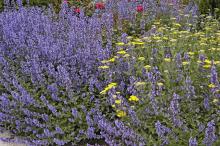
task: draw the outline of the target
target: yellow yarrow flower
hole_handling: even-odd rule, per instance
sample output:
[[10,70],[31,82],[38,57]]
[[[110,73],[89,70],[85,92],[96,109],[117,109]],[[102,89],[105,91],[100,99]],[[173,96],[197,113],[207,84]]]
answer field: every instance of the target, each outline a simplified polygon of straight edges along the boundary
[[123,46],[126,45],[122,42],[119,42],[115,44],[119,46]]
[[202,63],[202,61],[198,60],[197,63]]
[[163,86],[163,83],[160,82],[156,84],[159,86]]
[[102,60],[101,63],[108,63],[110,61],[106,60]]
[[165,73],[169,73],[169,71],[168,70],[164,70]]
[[151,66],[150,65],[146,65],[143,67],[147,70],[151,68]]
[[117,110],[116,113],[117,116],[120,117],[125,117],[126,116],[126,112],[125,112],[121,110]]
[[159,43],[163,41],[162,40],[158,40],[155,42]]
[[117,83],[110,83],[104,90],[99,93],[102,94],[106,94],[111,88],[112,90],[112,88],[117,86]]
[[204,50],[199,50],[200,53],[204,53],[206,51]]
[[213,84],[209,84],[208,87],[210,88],[214,88],[217,87]]
[[126,54],[122,57],[130,57],[130,55],[128,54]]
[[120,51],[118,51],[117,54],[121,54],[122,55],[126,54],[126,51],[122,50]]
[[171,62],[171,59],[169,58],[164,58],[164,61],[167,62]]
[[115,99],[117,96],[118,95],[115,95],[111,96]]
[[113,87],[117,86],[117,83],[113,82],[108,85],[109,87]]
[[168,37],[164,37],[161,39],[165,40],[169,40]]
[[145,40],[149,40],[149,37],[144,37],[141,39]]
[[111,106],[114,108],[117,106],[114,104]]
[[212,66],[210,65],[204,65],[203,68],[210,68]]
[[100,66],[97,68],[104,69],[108,69],[110,67],[108,66],[104,65],[106,66]]
[[188,52],[189,55],[194,55],[196,53],[192,52]]
[[143,41],[139,38],[136,38],[135,37],[134,42],[140,42]]
[[159,25],[160,24],[159,20],[158,22],[154,22],[154,25]]
[[213,102],[213,103],[217,103],[218,101],[218,99],[214,99]]
[[189,65],[189,62],[185,61],[186,62],[182,62],[182,65]]
[[135,42],[139,42],[143,41],[139,38],[134,39]]
[[112,58],[107,61],[111,62],[115,62],[115,57]]
[[174,23],[174,26],[179,27],[181,27],[181,24],[177,23]]
[[206,44],[208,43],[202,43],[199,45],[204,46],[208,45]]
[[176,39],[171,39],[170,41],[174,43],[178,40]]
[[179,33],[176,31],[171,32],[175,35]]
[[159,40],[162,39],[158,36],[154,36],[153,39],[155,40]]
[[146,82],[137,82],[136,81],[135,86],[139,86],[146,85]]
[[144,42],[132,42],[133,45],[144,45]]
[[117,100],[115,100],[115,104],[121,104],[121,100],[119,99]]
[[189,31],[180,31],[181,34],[185,34],[185,35],[189,33]]
[[215,49],[214,47],[208,50],[215,51],[218,49],[216,48]]
[[215,66],[216,65],[220,64],[220,61],[214,61]]
[[127,100],[131,101],[135,101],[135,102],[139,101],[139,98],[137,96],[131,95],[129,99]]
[[143,61],[146,59],[143,57],[139,57],[138,60]]
[[132,39],[134,37],[131,36],[129,36],[125,38],[129,39]]
[[207,19],[212,19],[212,16],[206,16]]
[[211,61],[207,59],[206,58],[204,62],[208,64],[211,64]]
[[105,89],[101,91],[100,94],[103,95],[107,93],[107,90]]

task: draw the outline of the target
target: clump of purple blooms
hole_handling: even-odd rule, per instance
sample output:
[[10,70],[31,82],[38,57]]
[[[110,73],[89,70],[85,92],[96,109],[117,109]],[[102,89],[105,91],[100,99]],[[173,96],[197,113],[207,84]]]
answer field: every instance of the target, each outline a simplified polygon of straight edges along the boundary
[[[175,1],[171,4],[166,0],[160,0],[160,4],[153,0],[136,1],[124,0],[107,0],[103,11],[95,11],[91,17],[85,15],[82,9],[78,15],[69,8],[67,3],[62,3],[60,12],[56,14],[52,7],[45,9],[37,7],[22,6],[22,0],[17,0],[11,8],[8,0],[4,0],[6,7],[4,11],[0,13],[0,127],[1,131],[8,130],[14,135],[22,138],[18,141],[30,145],[68,145],[97,144],[117,146],[124,145],[132,146],[159,145],[185,145],[196,146],[202,144],[209,146],[215,143],[219,144],[219,107],[211,102],[213,96],[220,97],[218,93],[219,89],[218,73],[219,69],[211,62],[210,77],[209,82],[215,87],[210,90],[199,91],[203,83],[202,78],[208,71],[201,68],[207,56],[199,55],[200,65],[194,70],[201,70],[201,75],[191,75],[190,68],[183,67],[182,61],[190,62],[190,55],[172,46],[164,46],[162,51],[154,44],[149,45],[145,52],[149,69],[139,69],[143,64],[138,53],[142,47],[132,46],[117,46],[117,42],[128,44],[128,35],[136,33],[142,37],[154,36],[154,34],[161,35],[154,24],[150,29],[146,29],[146,25],[154,23],[157,19],[166,20],[168,16],[174,18],[176,23],[189,24],[180,28],[184,31],[195,31],[197,20],[198,10],[196,5],[191,4],[182,9],[179,1]],[[113,59],[113,65],[107,70],[100,70],[101,61],[106,60],[114,55],[118,56]],[[104,95],[100,95],[101,91],[109,84],[114,82],[118,83]],[[122,57],[116,53],[122,49],[134,55],[130,58]],[[170,58],[174,61],[171,69],[165,63],[161,66],[157,65],[165,59]],[[125,21],[129,22],[129,29],[125,31]],[[172,72],[165,75],[163,71],[168,69]],[[180,9],[187,18],[178,13]],[[119,105],[115,105],[117,99]],[[11,139],[0,139],[6,141]],[[164,81],[169,79],[169,83]]]

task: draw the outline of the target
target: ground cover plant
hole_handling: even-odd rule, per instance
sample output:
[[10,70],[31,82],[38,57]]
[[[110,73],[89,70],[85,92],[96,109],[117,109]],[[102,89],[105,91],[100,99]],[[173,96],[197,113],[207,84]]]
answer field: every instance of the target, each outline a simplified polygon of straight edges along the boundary
[[[89,17],[85,14],[83,9],[72,9],[66,0],[62,2],[61,11],[57,14],[51,6],[47,9],[36,7],[22,6],[22,2],[18,0],[15,8],[5,9],[0,15],[0,127],[2,131],[8,130],[13,134],[20,137],[19,141],[28,145],[133,145],[143,145],[184,145],[195,146],[199,145],[210,146],[220,145],[220,87],[218,74],[220,70],[220,25],[219,21],[210,15],[199,15],[198,8],[193,2],[184,7],[177,1],[162,0],[158,3],[153,0],[140,1],[124,0],[108,0],[104,2],[97,2],[94,12]],[[10,141],[10,139],[1,138],[1,140]],[[6,0],[5,5],[11,6]]]

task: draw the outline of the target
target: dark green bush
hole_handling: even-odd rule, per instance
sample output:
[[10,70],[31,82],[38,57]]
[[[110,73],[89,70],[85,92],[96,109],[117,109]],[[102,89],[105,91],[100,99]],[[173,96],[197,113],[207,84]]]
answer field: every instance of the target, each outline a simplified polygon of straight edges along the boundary
[[198,2],[199,8],[201,13],[204,14],[210,13],[215,14],[215,11],[219,16],[219,13],[220,15],[219,10],[216,9],[216,8],[220,9],[220,1],[218,0],[201,0],[199,1]]
[[[33,6],[48,6],[48,4],[52,4],[56,12],[59,12],[60,8],[60,6],[63,0],[30,0],[30,5]],[[82,0],[84,1],[80,0],[79,1],[73,0],[68,0],[68,4],[69,2],[70,6],[81,7],[79,6],[83,7],[87,7],[91,4],[92,0]],[[4,6],[4,0],[0,0],[0,10],[3,10]],[[23,0],[23,4],[26,5],[26,0]],[[10,0],[12,1],[14,0]]]
[[196,2],[199,7],[200,13],[203,14],[207,14],[211,13],[212,15],[216,15],[218,18],[220,15],[220,10],[217,9],[220,9],[220,0],[182,0],[182,2],[181,0],[182,4],[186,5],[190,2]]
[[[33,6],[46,6],[50,3],[51,3],[56,7],[54,8],[58,8],[62,0],[30,0],[30,5]],[[0,10],[3,10],[4,6],[4,0],[0,0]],[[26,0],[23,0],[23,4],[26,5]],[[11,0],[12,3],[13,0]],[[14,0],[15,1],[17,0]]]

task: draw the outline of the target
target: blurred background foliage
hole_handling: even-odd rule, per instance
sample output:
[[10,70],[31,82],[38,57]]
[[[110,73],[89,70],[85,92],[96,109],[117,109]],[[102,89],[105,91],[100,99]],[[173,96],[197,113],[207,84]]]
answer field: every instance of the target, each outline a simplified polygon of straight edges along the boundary
[[[52,4],[56,12],[59,12],[60,8],[60,6],[63,0],[29,0],[30,4],[30,6],[48,6],[48,4]],[[91,0],[67,0],[70,5],[77,7],[86,7],[93,1]],[[0,0],[0,9],[1,11],[4,7],[4,0]],[[26,0],[23,0],[23,4],[26,5]],[[10,0],[11,2],[13,1],[17,1],[15,0]]]
[[215,12],[219,17],[220,15],[220,9],[219,11],[220,7],[220,0],[200,0],[198,3],[200,10],[200,12],[203,14],[212,12],[210,13],[214,14]]
[[[203,14],[208,14],[210,13],[214,15],[214,14],[218,14],[216,15],[220,16],[220,0],[181,0],[183,5],[187,5],[190,2],[196,2],[198,4],[200,12]],[[56,12],[59,12],[60,8],[60,4],[61,4],[63,0],[30,0],[30,5],[33,6],[48,6],[48,4],[52,4],[53,5]],[[92,2],[94,2],[94,0],[68,0],[68,2],[71,6],[78,7],[85,7],[90,9],[93,8]],[[4,4],[3,6],[4,0],[0,0],[0,10],[2,10],[4,6]],[[23,0],[23,4],[25,5],[26,4],[26,0]],[[12,1],[14,0],[10,0]]]

